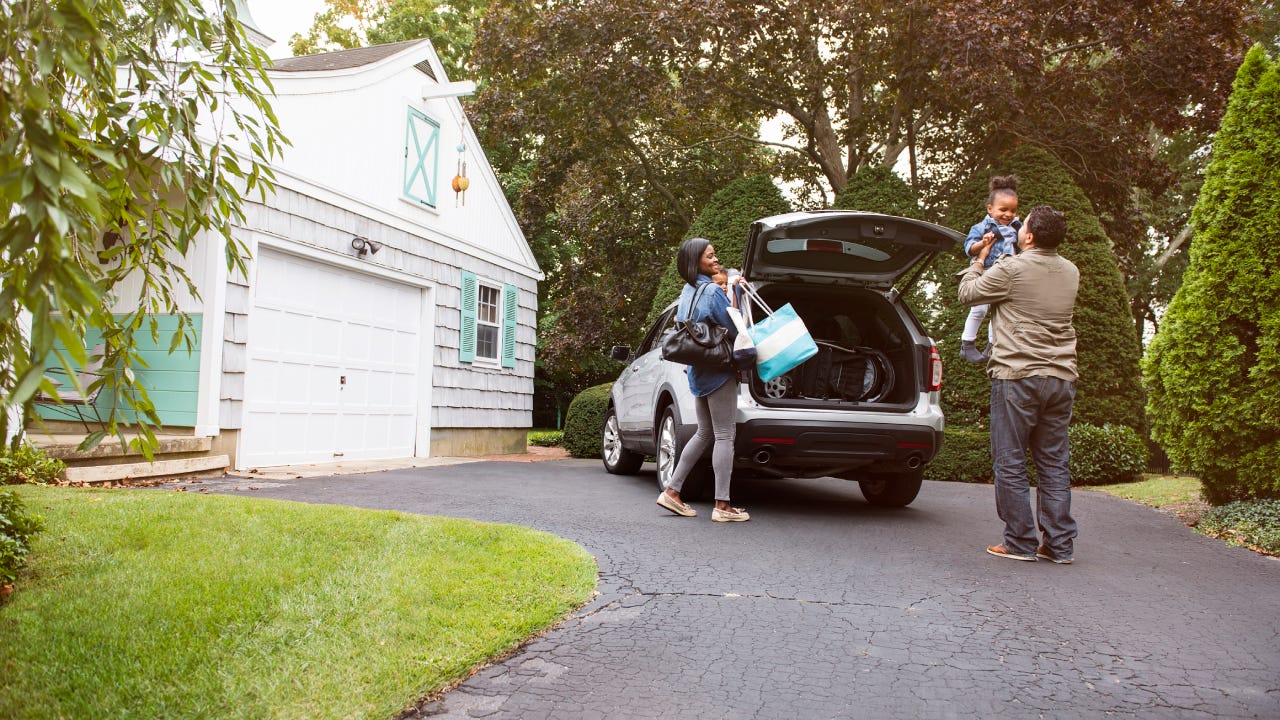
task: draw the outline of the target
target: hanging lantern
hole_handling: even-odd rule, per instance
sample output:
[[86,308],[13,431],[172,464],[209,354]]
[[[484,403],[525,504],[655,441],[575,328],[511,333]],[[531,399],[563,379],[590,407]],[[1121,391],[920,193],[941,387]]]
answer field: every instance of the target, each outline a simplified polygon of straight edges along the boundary
[[455,193],[455,207],[461,206],[465,206],[465,193],[469,186],[470,182],[466,174],[465,145],[460,143],[457,147],[458,154],[457,165],[457,173],[452,180],[452,188]]

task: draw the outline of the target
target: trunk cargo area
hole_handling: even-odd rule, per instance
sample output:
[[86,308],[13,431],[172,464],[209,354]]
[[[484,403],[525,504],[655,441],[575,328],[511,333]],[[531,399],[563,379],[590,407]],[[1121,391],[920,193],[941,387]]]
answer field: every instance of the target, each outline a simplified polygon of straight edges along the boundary
[[[773,284],[757,288],[758,295],[774,310],[790,302],[819,347],[816,355],[785,374],[766,383],[752,372],[751,391],[756,400],[765,406],[871,410],[889,412],[911,410],[916,404],[921,385],[922,359],[927,360],[928,349],[915,344],[903,318],[882,293],[862,288]],[[764,318],[763,311],[754,307],[754,320]]]

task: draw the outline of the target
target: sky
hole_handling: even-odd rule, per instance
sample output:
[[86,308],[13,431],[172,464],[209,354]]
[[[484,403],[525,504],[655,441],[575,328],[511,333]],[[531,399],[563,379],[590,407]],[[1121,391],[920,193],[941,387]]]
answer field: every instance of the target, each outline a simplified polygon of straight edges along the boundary
[[296,33],[302,33],[309,29],[315,16],[325,8],[325,0],[247,0],[248,6],[254,20],[260,30],[277,42],[267,50],[271,58],[289,57],[292,53],[288,46],[289,39]]

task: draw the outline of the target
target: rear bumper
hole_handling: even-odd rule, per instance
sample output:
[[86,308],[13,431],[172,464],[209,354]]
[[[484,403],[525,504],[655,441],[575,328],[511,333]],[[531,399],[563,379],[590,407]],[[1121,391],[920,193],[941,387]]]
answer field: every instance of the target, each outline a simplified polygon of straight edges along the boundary
[[735,456],[740,464],[772,468],[778,470],[875,465],[886,471],[910,469],[920,466],[934,458],[941,447],[942,432],[926,425],[885,424],[869,423],[815,424],[811,422],[760,419],[738,424],[735,442]]

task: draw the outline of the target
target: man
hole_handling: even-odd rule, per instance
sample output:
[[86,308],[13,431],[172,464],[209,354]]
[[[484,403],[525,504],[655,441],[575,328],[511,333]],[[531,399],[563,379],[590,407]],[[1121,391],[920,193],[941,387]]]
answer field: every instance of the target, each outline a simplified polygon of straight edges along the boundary
[[[960,275],[959,301],[966,305],[989,303],[992,307],[992,347],[986,370],[992,379],[990,407],[991,446],[998,515],[1005,524],[1003,543],[987,547],[987,552],[998,557],[1033,562],[1039,557],[1061,565],[1072,563],[1077,526],[1070,513],[1070,487],[1068,434],[1077,377],[1076,338],[1072,321],[1079,280],[1079,269],[1057,252],[1067,229],[1064,215],[1048,206],[1038,206],[1028,213],[1018,235],[1019,254],[1002,257],[984,272],[985,248]],[[1037,470],[1037,514],[1043,541],[1037,544],[1025,455],[1029,447]]]

